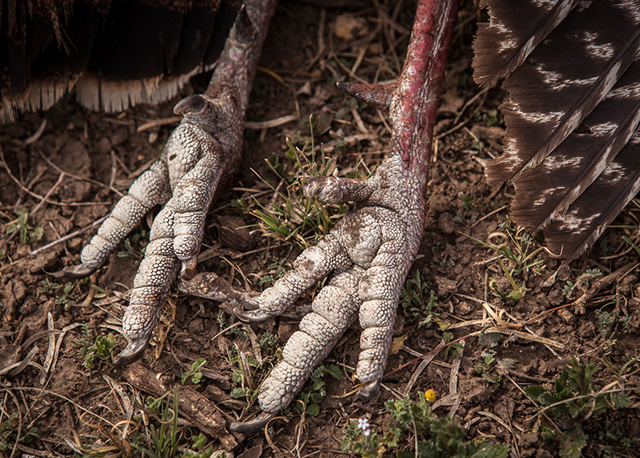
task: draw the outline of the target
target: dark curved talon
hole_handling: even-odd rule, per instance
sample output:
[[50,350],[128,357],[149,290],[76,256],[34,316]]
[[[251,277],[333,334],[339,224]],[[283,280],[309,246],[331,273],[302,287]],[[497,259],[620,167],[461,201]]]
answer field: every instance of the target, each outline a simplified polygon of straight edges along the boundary
[[379,392],[380,388],[380,381],[378,380],[365,385],[357,394],[358,398],[363,401],[368,402],[372,400]]
[[270,413],[264,412],[253,420],[248,421],[244,422],[234,422],[229,426],[230,431],[243,434],[248,435],[254,434],[260,432],[267,424],[271,419],[275,417],[276,413]]
[[181,269],[180,276],[182,280],[187,281],[191,280],[196,275],[197,271],[197,255],[189,260],[183,261]]
[[96,272],[100,266],[90,267],[84,264],[79,264],[79,265],[67,267],[64,267],[63,270],[64,275],[72,279],[82,279],[87,277]]
[[265,311],[260,309],[247,311],[242,309],[236,306],[233,310],[234,315],[241,321],[245,323],[260,324],[272,319],[274,315]]
[[149,343],[151,336],[151,331],[148,335],[135,339],[129,340],[126,347],[120,354],[115,357],[112,364],[117,367],[122,367],[130,364],[138,360],[143,355],[145,350]]

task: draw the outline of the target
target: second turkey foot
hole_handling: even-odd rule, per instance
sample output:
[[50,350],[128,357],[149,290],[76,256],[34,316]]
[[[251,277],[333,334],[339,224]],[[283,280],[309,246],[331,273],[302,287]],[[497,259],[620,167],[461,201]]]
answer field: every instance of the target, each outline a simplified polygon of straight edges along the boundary
[[258,309],[246,311],[238,308],[236,315],[245,322],[259,323],[279,315],[294,303],[302,293],[326,277],[331,278],[315,297],[311,312],[304,317],[282,352],[282,358],[259,388],[258,400],[263,413],[251,421],[232,423],[230,430],[247,434],[257,432],[291,403],[315,368],[327,355],[345,331],[357,318],[361,327],[360,351],[356,374],[362,385],[357,397],[365,401],[373,399],[380,389],[391,341],[399,296],[409,269],[417,253],[423,231],[427,177],[438,99],[442,85],[447,53],[457,9],[457,1],[419,0],[406,62],[397,85],[391,86],[339,83],[338,87],[352,96],[389,113],[392,129],[390,144],[384,159],[368,180],[358,180],[334,177],[316,177],[307,180],[304,189],[306,198],[317,197],[328,203],[355,202],[354,210],[345,215],[325,238],[302,253],[293,264],[293,268],[257,298]]
[[390,346],[397,302],[408,266],[409,250],[409,237],[399,197],[405,190],[401,178],[402,161],[386,160],[368,181],[336,178],[312,178],[305,184],[304,192],[307,197],[320,196],[328,203],[340,201],[355,201],[358,208],[341,219],[327,236],[315,246],[307,249],[294,262],[293,269],[257,298],[258,309],[247,311],[238,309],[235,314],[243,321],[253,323],[262,322],[282,313],[306,290],[330,275],[330,281],[319,291],[312,304],[312,311],[302,319],[298,329],[288,341],[283,351],[281,360],[260,387],[258,399],[263,414],[251,422],[232,424],[231,429],[243,433],[255,433],[290,403],[301,389],[313,370],[328,354],[349,326],[358,318],[363,329],[360,340],[361,351],[356,371],[359,379],[364,385],[358,394],[364,401],[373,398],[378,392]]
[[160,159],[133,183],[127,195],[120,200],[87,246],[82,251],[80,265],[65,268],[65,273],[72,278],[86,277],[101,267],[116,247],[141,220],[150,209],[158,204],[164,206],[154,220],[150,234],[150,241],[133,282],[129,305],[123,317],[123,332],[128,342],[126,348],[114,361],[115,366],[128,364],[141,357],[149,342],[168,294],[178,272],[184,280],[193,277],[203,236],[206,215],[219,185],[229,179],[239,164],[242,144],[243,122],[253,77],[269,20],[275,7],[275,0],[262,1],[246,1],[246,6],[241,9],[216,67],[209,86],[204,94],[188,96],[175,106],[174,111],[184,117],[167,142]]

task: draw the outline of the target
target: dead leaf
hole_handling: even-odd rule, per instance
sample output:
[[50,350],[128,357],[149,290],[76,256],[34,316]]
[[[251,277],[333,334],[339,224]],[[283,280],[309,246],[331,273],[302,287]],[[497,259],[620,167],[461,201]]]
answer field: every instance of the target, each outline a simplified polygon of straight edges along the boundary
[[404,343],[408,337],[408,333],[404,335],[400,336],[393,339],[390,351],[390,354],[396,354],[401,350],[404,345]]
[[368,31],[367,23],[365,19],[361,17],[355,17],[349,14],[342,14],[335,19],[334,26],[334,34],[339,38],[346,40],[351,40],[358,36],[364,36]]

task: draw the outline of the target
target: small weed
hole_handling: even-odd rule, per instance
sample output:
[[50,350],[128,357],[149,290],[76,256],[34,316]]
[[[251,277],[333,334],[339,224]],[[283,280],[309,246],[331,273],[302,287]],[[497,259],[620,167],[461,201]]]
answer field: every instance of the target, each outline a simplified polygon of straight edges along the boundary
[[33,427],[26,430],[20,428],[20,423],[18,413],[14,412],[6,417],[0,424],[0,451],[11,451],[17,443],[27,446],[29,446],[33,440],[39,438],[41,434],[40,429]]
[[322,126],[320,119],[318,116],[312,113],[307,120],[303,122],[303,124],[308,133],[313,139],[327,133],[331,126]]
[[614,458],[620,456],[619,449],[626,450],[627,456],[631,456],[632,448],[633,444],[632,439],[622,432],[624,429],[624,422],[620,420],[616,421],[607,418],[603,427],[598,432],[598,443],[602,444],[602,448],[599,452],[599,456],[607,458]]
[[604,309],[615,304],[615,300],[605,304],[594,312],[597,319],[598,327],[600,334],[605,338],[611,337],[616,331],[619,323],[622,327],[622,331],[627,334],[632,333],[631,325],[632,317],[628,316],[621,316],[616,312],[610,312]]
[[63,285],[54,282],[50,282],[49,279],[45,279],[40,290],[43,293],[52,296],[56,297],[55,304],[66,306],[72,304],[74,300],[72,293],[74,289],[74,283],[68,282]]
[[68,305],[73,301],[70,297],[70,293],[71,293],[74,287],[73,283],[67,282],[61,290],[61,294],[57,297],[56,302],[56,304],[67,305]]
[[57,283],[53,283],[47,278],[45,278],[41,287],[40,290],[41,293],[49,295],[55,295],[56,291],[61,287],[61,285]]
[[107,290],[97,286],[98,285],[91,285],[92,288],[96,291],[94,294],[94,298],[96,299],[100,299],[106,297],[108,294]]
[[144,249],[140,247],[140,242],[148,240],[149,232],[146,230],[138,227],[133,233],[123,240],[116,251],[116,255],[121,258],[142,258]]
[[504,121],[499,111],[497,110],[490,110],[487,114],[488,118],[486,122],[486,126],[489,127],[496,125],[497,126],[502,126],[504,125]]
[[617,318],[617,314],[609,312],[601,308],[597,310],[596,309],[595,313],[597,320],[599,331],[601,335],[605,338],[609,337],[612,331]]
[[431,288],[430,282],[424,282],[421,278],[420,272],[416,270],[413,277],[409,277],[404,283],[400,298],[400,302],[404,316],[411,322],[415,322],[420,317],[419,327],[429,327],[433,321],[436,321],[438,314],[432,310],[437,306],[437,296]]
[[476,198],[472,196],[464,195],[464,194],[460,196],[461,201],[465,210],[469,210],[475,206],[476,204]]
[[30,241],[38,241],[42,239],[43,233],[43,228],[39,227],[31,228],[28,223],[29,213],[27,209],[23,207],[18,207],[13,211],[17,218],[7,224],[5,231],[7,235],[17,232],[19,237],[20,243],[24,244]]
[[[217,321],[220,329],[225,329],[229,327],[238,322],[235,316],[228,313],[222,309],[219,309],[217,317]],[[236,326],[231,327],[230,332],[234,335],[244,340],[247,337],[246,332],[243,326]]]
[[[581,364],[575,360],[571,360],[567,364],[561,376],[554,384],[553,389],[547,390],[538,385],[527,387],[525,391],[528,397],[542,406],[541,412],[546,411],[556,420],[570,423],[573,427],[562,433],[559,438],[560,446],[559,454],[563,458],[577,458],[582,456],[582,449],[588,444],[588,437],[584,431],[582,424],[591,417],[595,418],[603,414],[610,408],[625,408],[630,406],[630,401],[626,394],[616,390],[595,392],[594,386],[593,375],[598,369],[594,364]],[[554,431],[547,427],[548,431],[543,431],[543,438],[551,439],[556,435]]]
[[616,377],[620,377],[627,376],[631,373],[637,371],[636,366],[640,361],[640,357],[628,355],[627,360],[623,366],[619,369],[615,368],[613,364],[609,359],[605,357],[604,360],[608,367]]
[[200,372],[201,367],[205,365],[207,361],[203,358],[199,358],[192,363],[191,367],[182,374],[181,383],[183,386],[190,378],[196,389],[200,388],[200,383],[202,380],[203,375],[201,371]]
[[232,368],[232,379],[236,387],[232,389],[230,394],[231,398],[236,399],[245,398],[248,403],[257,396],[257,384],[253,381],[257,371],[262,368],[255,357],[246,355],[235,346],[229,351],[229,361]]
[[[446,346],[444,353],[445,358],[448,358],[450,356],[454,359],[460,358],[459,350],[461,350],[465,347],[459,342],[454,342]],[[446,344],[448,344],[454,340],[454,334],[447,332],[443,332],[443,338]]]
[[[143,410],[152,418],[151,424],[142,421],[141,415],[135,415],[132,420],[125,423],[135,426],[130,436],[126,438],[122,435],[122,431],[117,428],[105,428],[101,425],[95,425],[100,434],[85,435],[79,436],[84,440],[79,443],[77,435],[74,443],[79,446],[74,449],[79,457],[93,458],[126,456],[147,458],[208,458],[212,457],[223,458],[227,456],[224,452],[217,451],[211,446],[207,447],[208,441],[207,437],[203,434],[194,435],[191,439],[191,446],[189,447],[183,430],[179,423],[179,418],[177,388],[173,390],[173,400],[168,399],[170,392],[158,398],[148,396]],[[83,443],[86,439],[90,440],[90,446]]]
[[[391,414],[393,420],[388,424],[388,430],[382,437],[372,430],[366,417],[349,423],[341,448],[357,453],[366,458],[376,458],[382,456],[388,451],[395,449],[397,458],[422,457],[475,457],[507,458],[508,446],[481,439],[465,441],[466,434],[463,428],[450,417],[438,418],[431,412],[431,403],[436,397],[432,389],[426,393],[418,392],[418,402],[413,402],[408,396],[399,400],[390,400],[385,403],[386,410]],[[412,450],[409,444],[417,444],[417,450]],[[415,431],[417,437],[411,438]]]
[[490,349],[496,347],[501,338],[500,333],[489,333],[485,332],[486,328],[481,331],[479,338],[479,343],[483,348]]
[[[205,449],[206,444],[207,445],[208,441],[207,437],[202,433],[197,435],[192,438],[192,443],[191,450],[187,450],[181,458],[210,458],[215,452],[214,448],[210,446]],[[223,451],[215,456],[217,458],[227,458],[227,453]]]
[[629,334],[633,331],[631,325],[632,321],[632,317],[630,316],[624,316],[619,318],[619,322],[622,324],[623,330],[624,333]]
[[570,281],[567,281],[561,293],[568,299],[572,297],[571,296],[576,287],[582,290],[586,290],[589,286],[590,281],[595,278],[602,275],[600,270],[596,268],[592,269],[586,269],[584,273],[577,278],[575,283]]
[[487,381],[496,388],[499,388],[505,379],[505,378],[498,374],[492,375],[488,373],[492,371],[492,367],[495,367],[494,362],[500,368],[504,370],[511,370],[515,368],[515,361],[509,358],[501,359],[497,358],[495,350],[485,350],[480,354],[483,358],[483,362],[479,363],[474,366],[476,373],[482,376]]
[[336,365],[331,364],[326,366],[322,365],[318,366],[311,374],[309,382],[297,397],[297,401],[302,404],[306,413],[312,416],[317,416],[320,412],[319,404],[326,396],[325,383],[324,378],[326,374],[330,375],[337,380],[341,380],[342,374],[340,370]]
[[499,297],[503,299],[514,303],[519,301],[524,295],[528,291],[524,284],[518,285],[514,278],[515,275],[531,269],[543,270],[543,260],[539,258],[539,254],[544,248],[542,247],[532,250],[533,241],[530,235],[522,228],[518,228],[514,236],[512,230],[505,225],[503,232],[494,232],[488,236],[488,242],[484,242],[480,240],[465,234],[465,236],[488,248],[496,253],[498,262],[502,270],[512,287],[512,291],[507,294],[500,292],[494,279],[489,285],[494,293]]
[[[258,219],[259,225],[267,235],[286,241],[295,243],[302,249],[307,248],[329,232],[339,217],[346,213],[347,208],[345,204],[327,205],[315,199],[304,199],[302,191],[302,182],[305,177],[331,176],[336,168],[322,153],[320,158],[316,158],[314,139],[318,126],[313,115],[308,122],[310,133],[306,140],[301,136],[298,141],[305,144],[300,150],[292,139],[287,139],[288,149],[284,156],[294,163],[298,173],[287,173],[287,166],[275,155],[265,161],[269,171],[259,178],[274,191],[276,198],[267,207],[254,198],[249,213]],[[281,191],[283,182],[287,191]],[[308,145],[311,152],[305,152]]]
[[168,458],[176,456],[183,434],[178,424],[178,403],[177,388],[174,388],[173,398],[173,402],[164,399],[167,395],[157,399],[152,397],[147,398],[147,403],[146,410],[158,416],[161,427],[157,428],[152,424],[149,428],[149,433],[146,441],[135,441],[131,443],[131,447],[135,450],[146,456],[157,458]]
[[[625,236],[623,236],[622,239],[634,249],[639,256],[640,254],[640,247],[629,238]],[[638,205],[634,200],[634,204],[637,206]]]
[[262,349],[267,351],[271,351],[276,348],[278,343],[278,339],[269,331],[265,331],[258,339],[258,344]]
[[259,279],[259,283],[267,287],[272,285],[279,279],[283,277],[285,272],[285,268],[281,265],[276,262],[268,266],[267,269],[269,273],[263,276]]
[[97,336],[94,342],[88,339],[89,333],[87,325],[83,325],[82,332],[85,337],[77,340],[71,340],[72,343],[81,347],[79,353],[81,355],[86,355],[82,365],[87,369],[91,370],[95,367],[98,360],[110,362],[112,361],[116,344],[116,339],[114,335],[110,333],[106,336]]
[[562,290],[562,295],[568,299],[570,299],[572,294],[575,287],[575,284],[571,281],[567,280],[565,285]]

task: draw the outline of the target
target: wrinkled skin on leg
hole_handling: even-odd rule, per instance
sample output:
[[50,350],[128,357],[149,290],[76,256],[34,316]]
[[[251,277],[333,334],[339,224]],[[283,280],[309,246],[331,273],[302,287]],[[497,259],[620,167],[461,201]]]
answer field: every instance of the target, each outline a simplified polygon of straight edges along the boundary
[[294,263],[294,268],[256,299],[257,310],[235,312],[242,321],[262,322],[283,312],[307,289],[323,278],[332,276],[329,284],[322,289],[314,301],[313,310],[301,323],[300,328],[286,344],[282,359],[261,386],[258,398],[263,413],[253,421],[232,424],[230,429],[245,433],[257,432],[295,397],[314,368],[318,365],[357,316],[361,325],[360,352],[356,373],[364,385],[357,395],[364,400],[371,400],[379,390],[390,346],[397,305],[404,280],[416,255],[422,234],[426,202],[425,196],[433,129],[446,61],[447,50],[457,10],[456,0],[421,0],[419,4],[406,63],[397,88],[343,84],[338,86],[355,97],[382,109],[388,108],[393,128],[389,149],[382,163],[368,181],[330,177],[309,178],[304,190],[306,197],[316,196],[328,203],[347,201],[356,202],[355,210],[345,216],[319,244],[303,252]]
[[165,205],[152,224],[150,242],[135,278],[129,305],[123,319],[123,331],[128,341],[127,347],[113,362],[117,365],[128,364],[142,355],[156,326],[164,302],[179,269],[183,278],[193,277],[203,236],[206,215],[219,184],[229,179],[239,163],[242,144],[243,121],[253,77],[270,18],[275,8],[275,0],[249,0],[241,10],[220,58],[205,94],[188,96],[176,105],[174,112],[184,115],[184,119],[171,135],[160,159],[131,186],[128,194],[116,206],[89,244],[82,252],[80,265],[64,269],[66,274],[75,278],[81,278],[91,274],[105,262],[110,254],[151,208],[158,204]]
[[378,391],[390,345],[398,298],[410,263],[407,259],[409,249],[407,227],[402,218],[408,204],[406,188],[400,183],[396,189],[390,189],[382,177],[394,176],[393,171],[401,172],[402,162],[397,160],[384,162],[369,181],[343,180],[334,177],[310,179],[303,190],[308,197],[317,194],[324,194],[324,200],[333,203],[330,194],[340,200],[360,201],[358,208],[341,219],[327,236],[315,246],[302,253],[293,264],[294,269],[288,272],[257,299],[258,310],[236,311],[237,317],[246,322],[262,322],[283,312],[306,290],[330,274],[332,280],[319,292],[312,305],[313,312],[304,317],[298,330],[287,343],[280,361],[260,388],[258,399],[263,415],[250,422],[233,424],[232,429],[245,433],[254,433],[291,402],[307,380],[313,370],[326,356],[349,326],[358,318],[363,329],[360,341],[361,350],[356,374],[365,385],[358,396],[369,401]]

